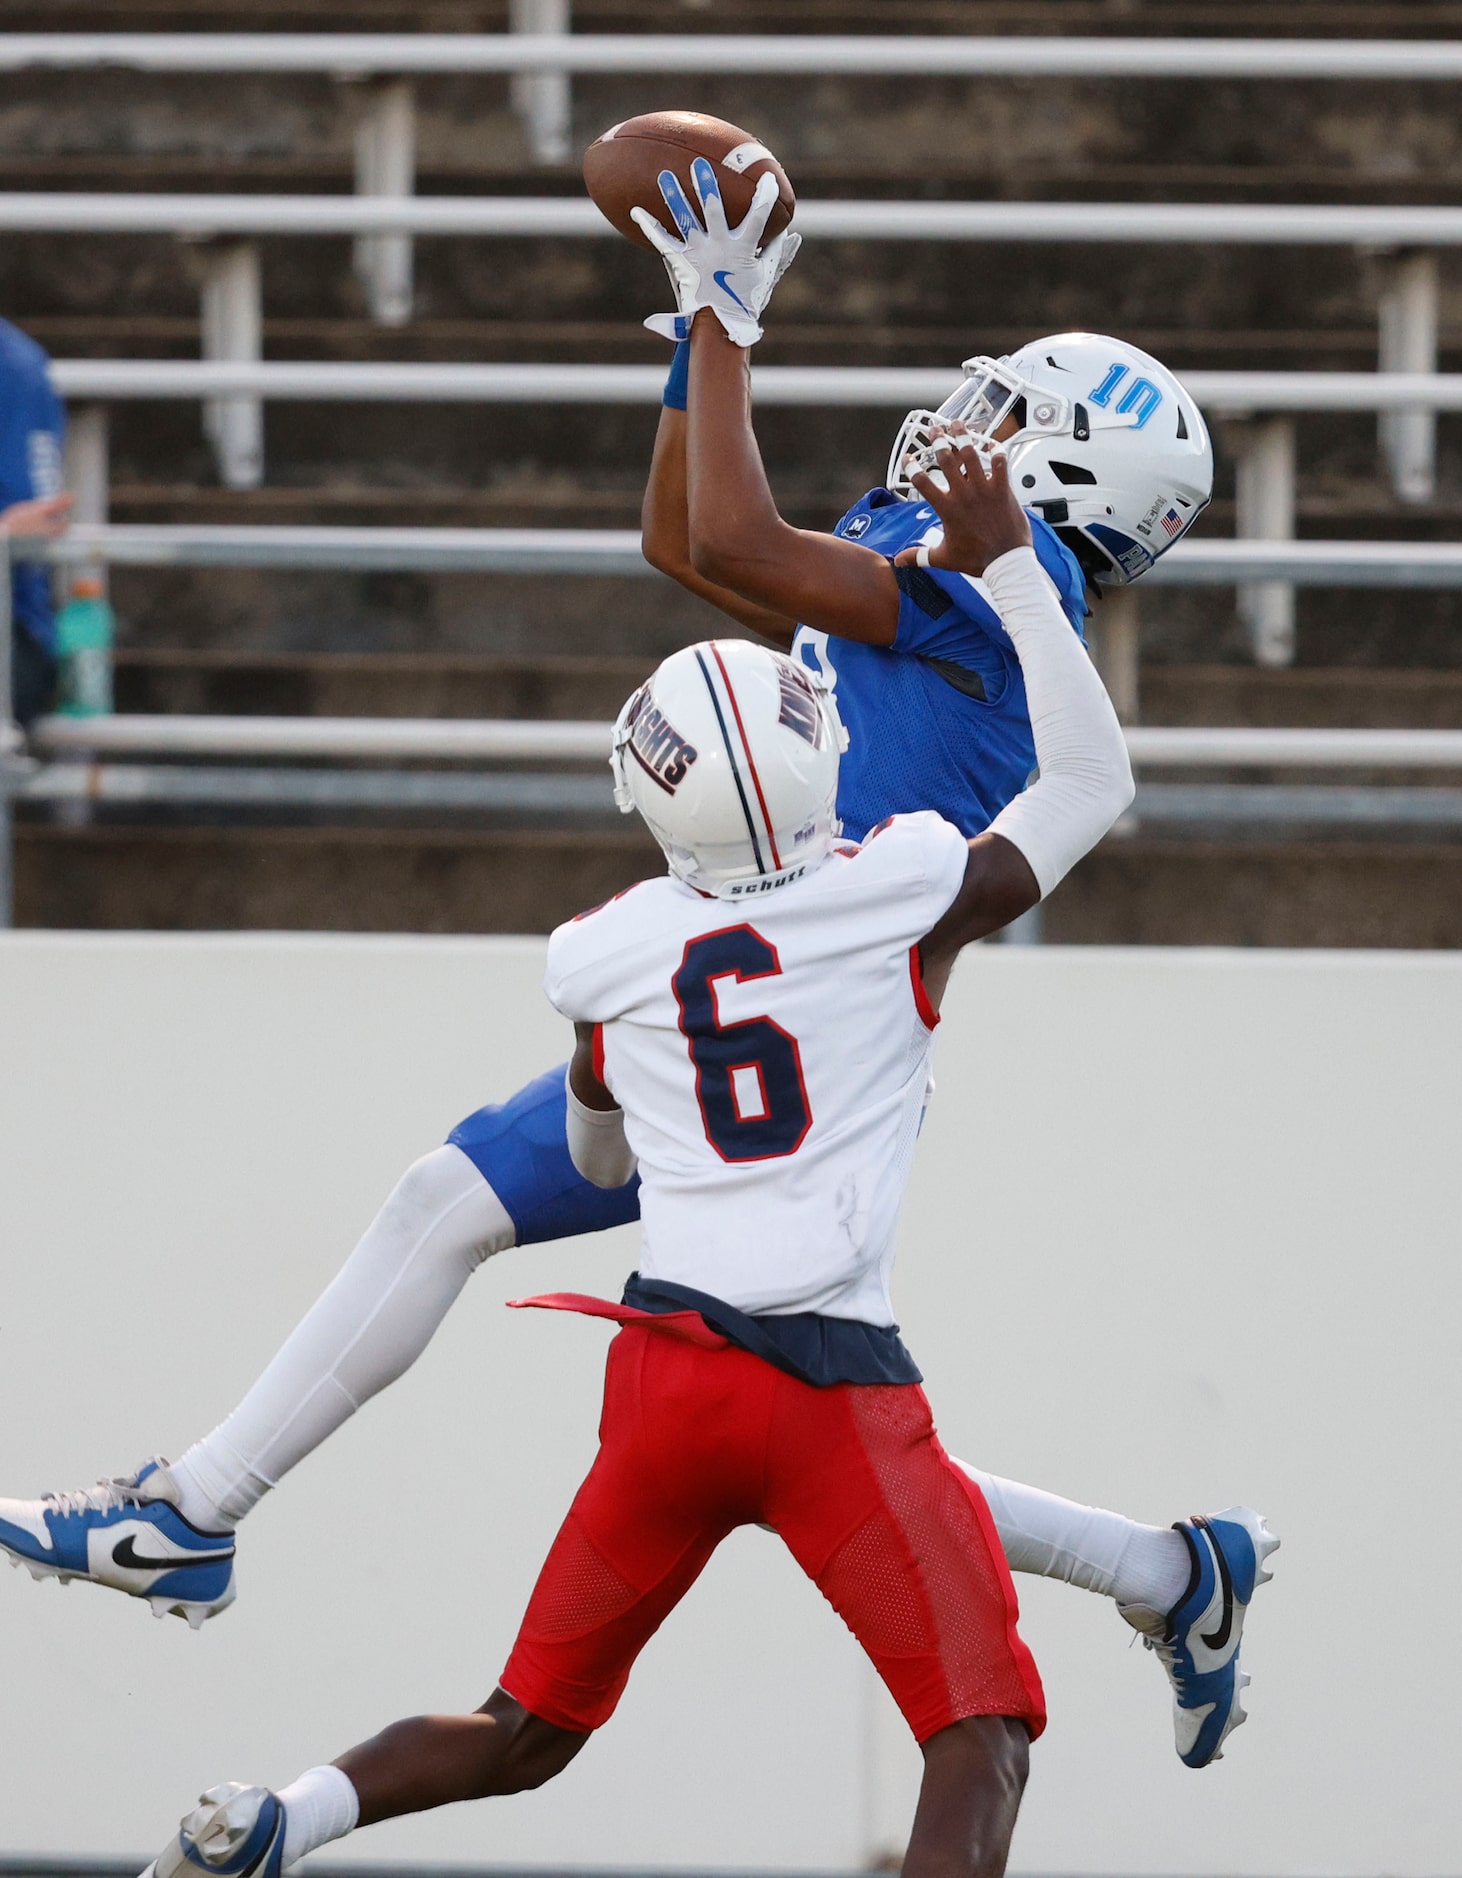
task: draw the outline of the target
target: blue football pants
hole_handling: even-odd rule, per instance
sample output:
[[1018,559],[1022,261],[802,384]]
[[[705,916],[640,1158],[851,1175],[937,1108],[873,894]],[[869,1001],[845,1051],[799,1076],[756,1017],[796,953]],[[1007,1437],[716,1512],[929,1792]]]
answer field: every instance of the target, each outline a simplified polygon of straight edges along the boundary
[[587,1181],[572,1164],[566,1137],[566,1065],[561,1065],[535,1079],[502,1104],[488,1105],[466,1118],[449,1134],[448,1143],[467,1155],[493,1190],[515,1225],[518,1246],[600,1231],[640,1218],[638,1174],[622,1187],[604,1190]]

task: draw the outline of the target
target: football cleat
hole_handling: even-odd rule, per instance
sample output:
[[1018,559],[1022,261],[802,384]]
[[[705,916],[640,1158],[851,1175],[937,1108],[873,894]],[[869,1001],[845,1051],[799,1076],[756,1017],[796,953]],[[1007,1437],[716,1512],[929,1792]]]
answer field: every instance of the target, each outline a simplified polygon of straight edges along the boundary
[[194,1629],[229,1605],[236,1595],[234,1534],[202,1532],[183,1517],[177,1505],[177,1489],[164,1461],[154,1456],[133,1476],[103,1481],[91,1489],[48,1495],[33,1501],[0,1499],[0,1546],[14,1565],[27,1567],[34,1579],[53,1578],[64,1584],[79,1578],[149,1600],[155,1615],[180,1614]]
[[140,1878],[184,1878],[202,1871],[218,1878],[278,1878],[282,1871],[287,1812],[278,1797],[266,1788],[230,1782],[211,1787],[200,1798],[199,1805],[181,1821],[176,1836]]
[[1247,1610],[1257,1586],[1271,1579],[1264,1562],[1281,1542],[1267,1530],[1263,1517],[1248,1507],[1234,1507],[1213,1516],[1197,1516],[1174,1525],[1187,1544],[1191,1559],[1190,1583],[1171,1611],[1161,1613],[1136,1605],[1119,1605],[1119,1610],[1163,1664],[1173,1689],[1176,1750],[1184,1764],[1198,1769],[1222,1758],[1222,1742],[1247,1718],[1241,1697],[1251,1678],[1239,1668],[1240,1642]]

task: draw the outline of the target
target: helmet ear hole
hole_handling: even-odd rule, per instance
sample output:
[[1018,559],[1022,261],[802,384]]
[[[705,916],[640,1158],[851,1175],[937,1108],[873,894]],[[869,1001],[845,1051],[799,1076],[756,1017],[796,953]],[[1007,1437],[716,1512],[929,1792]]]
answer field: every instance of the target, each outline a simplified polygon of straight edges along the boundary
[[1079,527],[1054,524],[1055,533],[1075,557],[1088,583],[1095,587],[1119,574],[1115,563],[1094,544]]
[[1063,485],[1096,485],[1098,481],[1096,474],[1086,467],[1055,461],[1049,463],[1050,470]]

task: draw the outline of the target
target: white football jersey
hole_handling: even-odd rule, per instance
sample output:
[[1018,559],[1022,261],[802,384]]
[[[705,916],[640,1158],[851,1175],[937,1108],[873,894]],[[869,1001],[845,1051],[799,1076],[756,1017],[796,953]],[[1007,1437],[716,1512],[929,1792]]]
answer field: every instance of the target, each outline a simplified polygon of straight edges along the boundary
[[959,830],[934,813],[894,817],[859,848],[841,843],[813,872],[749,902],[707,898],[669,875],[644,882],[553,932],[549,945],[546,994],[565,1017],[598,1025],[603,1079],[620,1105],[642,1180],[642,1276],[695,1287],[751,1314],[813,1312],[880,1325],[893,1323],[888,1287],[897,1221],[921,1118],[937,1017],[923,992],[914,948],[950,906],[962,884],[969,848]]

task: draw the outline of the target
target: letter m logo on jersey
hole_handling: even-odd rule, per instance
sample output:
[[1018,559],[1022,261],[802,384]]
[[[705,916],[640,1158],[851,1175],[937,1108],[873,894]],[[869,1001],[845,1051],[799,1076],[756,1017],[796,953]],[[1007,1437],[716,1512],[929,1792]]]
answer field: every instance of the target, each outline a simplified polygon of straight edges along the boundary
[[1145,426],[1163,402],[1163,393],[1146,377],[1133,377],[1129,367],[1115,362],[1108,370],[1101,383],[1088,394],[1090,403],[1102,409],[1113,408],[1118,416],[1136,412],[1133,427],[1140,430]]

